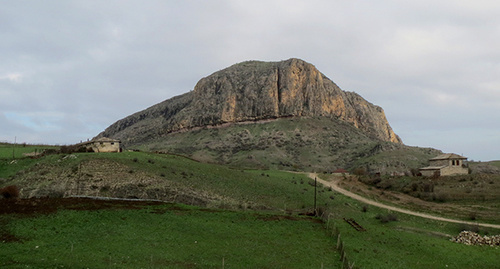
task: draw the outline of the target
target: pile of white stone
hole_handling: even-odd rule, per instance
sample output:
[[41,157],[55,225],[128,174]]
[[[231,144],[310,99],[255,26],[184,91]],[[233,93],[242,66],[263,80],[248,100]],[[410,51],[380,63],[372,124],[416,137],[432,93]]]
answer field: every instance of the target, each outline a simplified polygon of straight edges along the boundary
[[500,246],[500,235],[488,236],[484,236],[484,237],[474,232],[468,231],[462,231],[458,236],[451,239],[451,241],[468,245],[481,245]]

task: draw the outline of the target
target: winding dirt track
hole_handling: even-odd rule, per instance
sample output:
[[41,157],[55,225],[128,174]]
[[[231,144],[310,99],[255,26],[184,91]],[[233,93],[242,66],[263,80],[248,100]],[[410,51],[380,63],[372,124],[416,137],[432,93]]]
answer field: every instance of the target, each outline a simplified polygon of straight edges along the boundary
[[500,225],[494,224],[473,222],[451,219],[418,212],[387,205],[371,200],[351,192],[339,187],[336,181],[331,182],[320,179],[316,173],[309,173],[308,176],[313,179],[317,178],[317,181],[326,186],[331,188],[336,191],[354,199],[370,205],[402,213],[429,219],[454,223],[464,224],[475,225],[500,229]]

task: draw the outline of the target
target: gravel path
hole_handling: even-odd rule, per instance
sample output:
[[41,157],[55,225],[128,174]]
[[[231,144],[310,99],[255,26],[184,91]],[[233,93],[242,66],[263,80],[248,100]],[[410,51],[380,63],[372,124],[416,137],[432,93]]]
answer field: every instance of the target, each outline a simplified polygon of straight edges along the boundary
[[500,229],[500,225],[495,224],[472,222],[441,217],[400,208],[380,203],[366,198],[346,190],[338,186],[336,181],[331,182],[320,179],[316,173],[309,173],[308,176],[313,179],[317,178],[317,181],[326,186],[331,188],[336,191],[354,199],[370,205],[375,206],[380,208],[384,208],[389,210],[419,217],[436,220],[455,223],[473,225]]

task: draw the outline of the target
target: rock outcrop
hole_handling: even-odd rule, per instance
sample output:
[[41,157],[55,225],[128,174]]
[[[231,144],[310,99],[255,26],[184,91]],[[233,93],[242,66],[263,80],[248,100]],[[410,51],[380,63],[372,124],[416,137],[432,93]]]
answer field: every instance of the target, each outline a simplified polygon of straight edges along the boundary
[[126,145],[136,145],[168,134],[203,126],[213,126],[229,123],[249,121],[256,121],[286,117],[327,117],[349,123],[374,139],[402,144],[401,139],[395,134],[387,121],[383,109],[368,102],[356,93],[343,91],[332,81],[316,69],[313,65],[298,59],[291,59],[280,62],[267,62],[251,61],[239,63],[201,79],[192,91],[165,101],[116,122],[99,135],[120,139]]

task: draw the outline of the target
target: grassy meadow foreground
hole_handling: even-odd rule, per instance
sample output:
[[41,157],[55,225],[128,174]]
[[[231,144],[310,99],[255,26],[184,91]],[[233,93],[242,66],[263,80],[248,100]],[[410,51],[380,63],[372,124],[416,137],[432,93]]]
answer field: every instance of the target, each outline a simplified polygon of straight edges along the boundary
[[200,208],[173,204],[136,202],[96,201],[85,199],[67,199],[72,202],[61,202],[56,199],[31,200],[27,206],[43,212],[48,207],[55,206],[60,208],[49,214],[23,215],[2,215],[3,223],[2,227],[3,237],[10,240],[1,243],[0,260],[0,267],[5,268],[161,268],[221,268],[223,265],[228,268],[320,268],[338,268],[339,256],[335,250],[333,240],[327,236],[319,220],[308,217],[287,217],[272,214],[221,210],[207,210]]
[[[340,255],[335,251],[338,241],[332,233],[338,229],[347,259],[358,268],[498,268],[499,247],[461,245],[448,240],[463,230],[474,228],[482,234],[500,234],[499,229],[474,227],[425,219],[391,212],[366,205],[321,186],[317,186],[317,204],[324,222],[299,215],[313,210],[314,202],[314,181],[301,174],[266,170],[245,170],[197,162],[179,156],[138,152],[127,152],[119,154],[94,154],[88,153],[48,155],[37,159],[0,159],[0,187],[14,184],[19,186],[23,197],[52,197],[57,199],[74,195],[107,196],[113,197],[161,199],[169,203],[126,204],[127,202],[99,207],[86,200],[81,200],[78,205],[58,206],[58,210],[38,214],[10,213],[0,213],[0,265],[9,268],[50,268],[59,267],[120,268],[223,268],[261,268],[340,268]],[[498,211],[484,203],[496,204],[498,197],[488,197],[488,201],[476,200],[468,196],[464,203],[472,205],[477,202],[491,213],[478,215],[476,220],[499,224]],[[344,220],[352,218],[367,231],[357,231]],[[455,200],[435,201],[427,201],[442,206],[448,203],[461,203]],[[496,186],[497,177],[487,181],[488,186]],[[12,201],[0,200],[3,208]],[[18,202],[39,202],[34,198]],[[470,220],[468,215],[454,217]],[[432,208],[425,208],[424,212],[432,212]],[[373,186],[373,191],[382,191]]]

